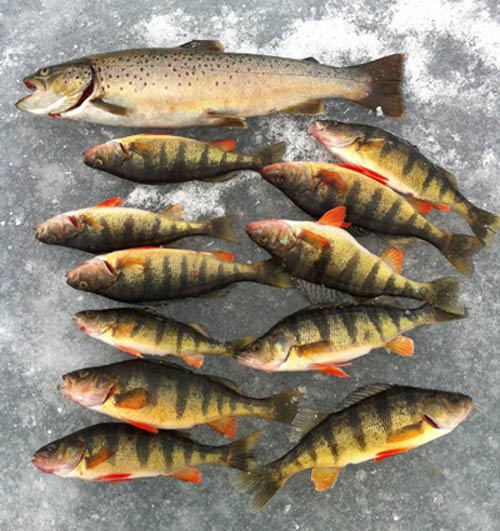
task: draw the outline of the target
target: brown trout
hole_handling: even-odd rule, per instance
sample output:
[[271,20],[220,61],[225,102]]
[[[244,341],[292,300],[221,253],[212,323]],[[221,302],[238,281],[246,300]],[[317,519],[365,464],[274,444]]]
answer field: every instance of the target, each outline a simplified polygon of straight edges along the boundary
[[95,293],[124,302],[145,302],[192,296],[198,296],[221,290],[238,281],[252,281],[282,288],[293,288],[294,284],[289,276],[275,260],[248,264],[234,262],[234,255],[224,251],[201,252],[181,249],[169,249],[153,247],[122,250],[98,256],[67,272],[67,283],[73,288]]
[[256,465],[254,453],[261,436],[261,432],[256,432],[244,438],[227,445],[211,446],[200,444],[183,432],[163,431],[157,434],[153,434],[119,423],[102,423],[78,431],[53,442],[39,449],[31,462],[41,472],[52,474],[62,477],[114,483],[149,477],[171,477],[188,482],[200,483],[202,479],[197,466],[213,464],[244,470],[254,469]]
[[235,176],[239,170],[257,170],[266,165],[281,161],[287,146],[283,141],[256,153],[246,155],[232,152],[236,146],[233,140],[222,140],[211,142],[203,142],[189,138],[163,134],[142,134],[111,140],[104,144],[93,146],[85,151],[83,162],[90,167],[101,170],[131,181],[146,184],[163,184],[199,180],[215,182],[225,181]]
[[320,114],[324,107],[321,100],[332,98],[348,99],[375,111],[379,106],[387,116],[400,117],[405,111],[401,90],[404,56],[399,53],[361,65],[339,68],[323,65],[312,58],[301,60],[259,55],[224,53],[222,45],[217,41],[199,41],[195,40],[175,48],[127,50],[79,58],[63,64],[44,67],[24,79],[24,84],[34,92],[17,102],[17,108],[31,113],[118,126],[171,128],[204,125],[235,127],[246,127],[245,118],[279,112],[298,114]]
[[337,207],[324,215],[317,223],[280,220],[268,220],[252,222],[247,227],[247,233],[252,239],[279,260],[284,269],[293,277],[348,293],[354,296],[365,298],[386,295],[407,297],[427,302],[447,312],[462,315],[465,310],[458,304],[459,281],[454,277],[448,277],[429,282],[418,282],[407,279],[400,274],[403,252],[397,249],[390,249],[380,257],[376,256],[363,247],[346,231],[341,228],[344,224],[345,207]]
[[284,371],[303,371],[314,370],[346,379],[347,373],[341,368],[348,362],[369,353],[373,349],[382,348],[403,356],[411,356],[414,351],[413,340],[401,334],[420,326],[462,318],[453,314],[449,314],[427,304],[415,309],[370,304],[342,306],[321,305],[300,310],[284,318],[262,336],[252,341],[246,338],[232,342],[236,347],[239,343],[243,345],[237,356],[242,365],[269,372]]
[[64,375],[59,390],[65,397],[83,406],[144,429],[155,432],[159,429],[185,429],[201,424],[206,424],[216,431],[230,437],[235,437],[237,428],[237,417],[254,416],[291,424],[297,414],[302,392],[296,389],[265,398],[255,398],[244,395],[234,382],[223,378],[195,373],[178,365],[142,360],[131,360],[109,365],[78,370]]
[[350,124],[334,121],[319,121],[312,124],[309,130],[314,137],[331,152],[370,177],[402,193],[410,196],[417,202],[429,210],[433,207],[445,211],[450,209],[465,218],[473,231],[487,246],[491,244],[495,234],[500,228],[500,216],[488,212],[477,207],[468,201],[460,191],[456,177],[450,172],[427,159],[417,147],[389,132],[372,126],[357,124]]
[[304,417],[304,435],[298,444],[282,457],[258,470],[240,474],[235,477],[234,485],[253,496],[253,511],[260,511],[276,492],[294,475],[304,470],[312,469],[311,477],[317,492],[333,487],[340,471],[348,465],[357,464],[370,460],[378,461],[418,447],[449,433],[468,417],[474,405],[469,396],[458,393],[381,384],[362,387],[350,394],[333,414],[317,414],[314,419]]
[[209,338],[206,329],[198,323],[182,323],[150,311],[134,308],[118,308],[114,309],[81,311],[75,315],[74,320],[79,329],[90,336],[113,346],[129,354],[139,357],[144,355],[161,356],[179,356],[184,362],[198,369],[203,363],[205,355],[214,355],[233,356],[232,345]]
[[117,197],[103,202],[95,206],[58,215],[40,224],[35,227],[37,239],[47,244],[60,245],[94,253],[99,253],[133,247],[165,244],[187,236],[204,235],[229,241],[236,241],[236,235],[233,228],[234,216],[229,216],[203,221],[185,221],[182,217],[182,206],[178,204],[169,207],[162,212],[157,213],[131,208],[122,208],[123,200]]
[[470,277],[474,269],[472,258],[474,254],[483,248],[482,242],[474,236],[448,233],[438,228],[421,215],[410,202],[390,188],[375,181],[358,172],[345,168],[340,165],[314,162],[282,162],[261,169],[263,177],[281,190],[298,206],[314,217],[319,218],[327,211],[337,206],[346,206],[346,221],[358,227],[381,234],[396,236],[418,237],[432,244],[462,273]]

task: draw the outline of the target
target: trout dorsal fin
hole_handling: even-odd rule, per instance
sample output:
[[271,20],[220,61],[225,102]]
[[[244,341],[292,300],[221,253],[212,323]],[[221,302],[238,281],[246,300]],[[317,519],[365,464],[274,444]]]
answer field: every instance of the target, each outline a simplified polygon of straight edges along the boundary
[[343,401],[338,404],[337,409],[339,411],[355,404],[369,397],[377,394],[396,386],[389,384],[380,384],[376,383],[365,386],[359,388],[347,395]]
[[224,52],[224,47],[219,40],[193,40],[180,45],[178,48],[194,50],[201,51],[220,52]]

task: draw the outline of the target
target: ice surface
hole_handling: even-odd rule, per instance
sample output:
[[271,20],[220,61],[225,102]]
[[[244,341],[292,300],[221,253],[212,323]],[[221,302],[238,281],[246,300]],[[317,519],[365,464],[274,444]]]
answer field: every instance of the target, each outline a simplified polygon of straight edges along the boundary
[[[187,217],[200,218],[232,213],[238,215],[241,240],[237,245],[194,238],[185,244],[193,248],[227,249],[243,260],[264,259],[265,253],[246,238],[242,229],[248,221],[266,217],[306,217],[274,188],[249,171],[223,184],[191,183],[169,187],[141,187],[83,166],[80,153],[89,146],[132,133],[128,130],[39,118],[18,112],[13,103],[26,93],[20,79],[39,67],[91,53],[130,47],[176,45],[197,38],[219,38],[228,50],[315,58],[330,64],[347,65],[403,50],[408,56],[405,90],[409,111],[402,120],[383,119],[359,107],[339,102],[328,104],[328,116],[381,125],[417,143],[429,156],[456,173],[467,196],[479,206],[500,212],[498,106],[500,11],[496,0],[327,2],[296,0],[241,3],[237,0],[165,2],[65,2],[45,0],[1,4],[2,44],[0,109],[2,121],[2,184],[0,228],[2,247],[0,345],[3,363],[0,392],[2,467],[0,521],[1,530],[230,529],[446,530],[450,529],[491,531],[499,528],[499,400],[499,242],[478,256],[475,277],[463,280],[463,299],[470,311],[469,319],[411,332],[417,351],[410,360],[380,351],[353,362],[348,381],[316,374],[263,374],[221,359],[208,359],[202,371],[232,377],[246,392],[261,396],[298,385],[307,386],[310,406],[330,410],[337,401],[360,384],[383,381],[456,390],[471,394],[487,414],[475,414],[452,434],[411,453],[378,463],[368,463],[343,471],[334,489],[316,494],[306,472],[293,478],[261,515],[250,514],[247,497],[231,487],[232,470],[205,467],[201,486],[169,479],[132,482],[115,486],[72,481],[41,474],[29,464],[34,451],[48,441],[105,418],[66,401],[55,389],[63,373],[81,367],[121,360],[119,352],[81,334],[71,323],[71,315],[82,309],[111,307],[114,303],[67,288],[63,273],[86,258],[85,254],[36,242],[31,226],[55,214],[121,194],[130,205],[159,209],[173,202],[182,201]],[[223,299],[188,300],[167,304],[163,312],[178,319],[200,322],[221,339],[264,332],[275,321],[306,304],[299,293],[242,283]],[[307,134],[308,117],[274,116],[249,120],[247,131],[193,129],[185,133],[202,139],[236,138],[240,150],[250,153],[276,141],[288,141],[287,159],[328,159],[327,153]],[[405,271],[411,278],[428,279],[455,272],[432,246],[419,242],[406,250]],[[278,457],[289,448],[287,427],[247,418],[240,422],[240,435],[264,427],[263,462]],[[456,215],[435,213],[431,218],[452,231],[467,231],[467,225]],[[224,442],[204,427],[194,433],[206,442]],[[374,239],[371,247],[382,248]]]

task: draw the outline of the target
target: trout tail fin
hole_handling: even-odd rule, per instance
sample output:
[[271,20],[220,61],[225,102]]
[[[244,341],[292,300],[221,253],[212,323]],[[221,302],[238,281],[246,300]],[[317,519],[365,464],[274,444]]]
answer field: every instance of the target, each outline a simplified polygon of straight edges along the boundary
[[255,456],[255,451],[259,443],[262,436],[262,431],[256,431],[245,437],[223,447],[222,447],[226,453],[227,458],[226,462],[227,466],[241,470],[252,470],[256,468],[257,464]]
[[468,211],[467,219],[475,235],[482,240],[486,246],[490,246],[497,231],[500,231],[500,216],[486,211],[474,206],[472,206]]
[[460,283],[456,277],[445,277],[428,283],[429,291],[427,302],[446,312],[461,316],[465,315],[465,310],[458,300],[460,288]]
[[256,280],[264,284],[276,287],[285,288],[294,288],[295,286],[291,277],[282,267],[277,259],[272,258],[266,261],[255,263],[251,266],[256,270]]
[[297,415],[303,394],[303,391],[299,389],[292,389],[292,390],[277,394],[269,398],[272,404],[272,411],[270,418],[281,423],[292,425]]
[[239,490],[248,494],[252,497],[251,507],[253,512],[260,512],[279,489],[283,486],[284,482],[271,466],[267,466],[259,470],[238,474],[233,480],[233,485]]
[[268,165],[270,165],[278,162],[282,162],[282,158],[287,148],[286,142],[279,142],[268,147],[259,152],[258,152],[253,155],[256,165],[259,169]]
[[231,215],[213,219],[206,222],[206,228],[207,230],[205,234],[211,236],[215,238],[232,242],[237,242],[237,236],[234,227],[235,217]]
[[473,256],[484,247],[483,242],[474,236],[458,234],[448,234],[439,249],[442,253],[456,269],[465,275],[470,276],[474,271]]
[[369,92],[365,97],[356,101],[362,105],[370,109],[375,110],[380,107],[386,116],[395,117],[401,117],[405,111],[405,107],[402,92],[402,82],[404,74],[404,64],[405,58],[404,54],[393,54],[365,64],[356,66],[352,68],[362,72],[369,76]]

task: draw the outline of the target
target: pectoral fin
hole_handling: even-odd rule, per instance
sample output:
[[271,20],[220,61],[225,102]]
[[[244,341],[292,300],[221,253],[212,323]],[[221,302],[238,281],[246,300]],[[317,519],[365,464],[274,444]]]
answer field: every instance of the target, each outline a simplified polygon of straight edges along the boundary
[[137,428],[152,433],[157,434],[160,432],[157,428],[144,424],[128,420],[124,420],[124,422]]
[[128,409],[141,409],[147,406],[148,400],[148,392],[144,389],[140,388],[136,388],[126,392],[113,395],[114,403],[116,407]]
[[315,491],[323,491],[332,487],[335,483],[337,479],[339,473],[341,469],[339,468],[333,468],[324,467],[320,468],[313,468],[311,475],[311,479],[315,486]]
[[331,344],[327,341],[321,341],[294,347],[296,350],[299,356],[309,357],[318,355],[327,352],[331,349]]
[[129,116],[132,112],[132,110],[125,107],[107,102],[99,98],[91,100],[91,104],[101,110],[108,113],[120,116]]
[[323,248],[330,248],[330,243],[327,239],[320,235],[312,231],[305,229],[301,229],[299,235],[301,239],[312,246],[320,246]]
[[406,426],[394,432],[387,438],[387,442],[391,443],[395,443],[409,441],[422,434],[424,430],[425,426],[424,421],[421,421],[412,425]]
[[322,179],[325,183],[329,184],[336,188],[340,192],[344,192],[348,190],[349,186],[345,180],[340,173],[331,170],[323,169],[318,172],[317,176]]
[[117,344],[115,346],[119,349],[126,353],[139,358],[143,358],[143,354],[138,351],[134,349]]
[[86,467],[89,469],[93,468],[106,461],[113,456],[116,452],[116,450],[108,448],[104,448],[94,455],[85,458]]

